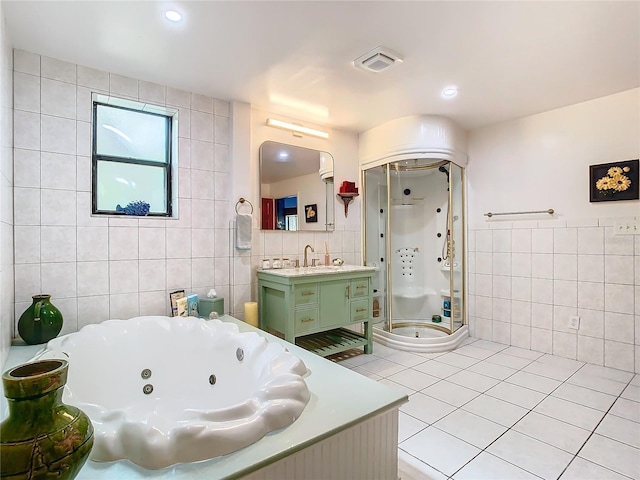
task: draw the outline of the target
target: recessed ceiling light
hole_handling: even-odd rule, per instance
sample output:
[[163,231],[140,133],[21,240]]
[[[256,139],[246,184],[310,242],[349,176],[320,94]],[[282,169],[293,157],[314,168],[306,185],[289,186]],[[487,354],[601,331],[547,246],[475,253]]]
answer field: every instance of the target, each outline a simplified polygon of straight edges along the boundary
[[452,86],[445,88],[442,92],[442,96],[446,98],[452,98],[456,96],[458,92],[458,91],[457,87]]
[[283,151],[279,153],[279,158],[282,159],[287,159],[289,155],[288,153]]
[[167,10],[165,13],[165,17],[169,20],[173,22],[178,22],[182,19],[182,15],[178,12],[174,10]]

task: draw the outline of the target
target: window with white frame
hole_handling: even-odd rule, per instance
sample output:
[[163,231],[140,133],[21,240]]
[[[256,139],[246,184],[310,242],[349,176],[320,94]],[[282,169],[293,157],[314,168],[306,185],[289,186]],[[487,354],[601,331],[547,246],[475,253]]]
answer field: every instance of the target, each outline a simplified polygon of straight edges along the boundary
[[175,179],[177,170],[177,110],[121,99],[94,94],[93,99],[92,160],[92,214],[128,215],[174,216]]

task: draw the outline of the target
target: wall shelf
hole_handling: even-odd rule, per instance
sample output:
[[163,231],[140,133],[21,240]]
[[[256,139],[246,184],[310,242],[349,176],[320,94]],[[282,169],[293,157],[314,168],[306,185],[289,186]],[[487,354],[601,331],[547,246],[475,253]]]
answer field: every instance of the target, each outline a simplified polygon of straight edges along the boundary
[[339,193],[338,192],[337,197],[341,199],[344,204],[344,209],[345,217],[349,216],[348,215],[348,207],[352,200],[360,194],[356,193]]

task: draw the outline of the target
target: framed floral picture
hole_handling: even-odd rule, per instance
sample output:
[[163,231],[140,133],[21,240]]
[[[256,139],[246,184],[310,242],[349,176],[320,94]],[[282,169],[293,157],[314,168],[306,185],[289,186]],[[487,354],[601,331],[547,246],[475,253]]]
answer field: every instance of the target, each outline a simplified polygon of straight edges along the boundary
[[317,204],[313,204],[309,205],[305,205],[305,219],[306,223],[315,223],[318,221],[317,212]]
[[637,200],[640,198],[639,179],[639,174],[640,160],[631,160],[590,166],[590,202],[612,201],[625,200]]

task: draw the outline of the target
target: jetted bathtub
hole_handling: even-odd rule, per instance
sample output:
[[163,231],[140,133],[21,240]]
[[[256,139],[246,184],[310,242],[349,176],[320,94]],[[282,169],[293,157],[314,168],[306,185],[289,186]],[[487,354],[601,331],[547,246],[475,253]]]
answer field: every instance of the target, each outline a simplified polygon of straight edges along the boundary
[[100,324],[86,326],[79,331],[53,340],[34,359],[62,358],[71,362],[63,400],[82,409],[93,420],[95,440],[90,459],[103,462],[127,459],[145,468],[158,469],[178,463],[199,461],[231,453],[259,440],[268,432],[286,427],[297,420],[311,397],[303,377],[307,372],[304,363],[278,343],[271,343],[254,332],[240,333],[234,324],[217,320],[153,316],[107,321]]

